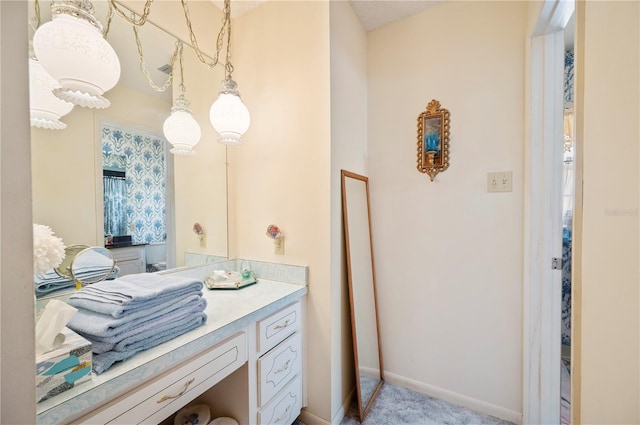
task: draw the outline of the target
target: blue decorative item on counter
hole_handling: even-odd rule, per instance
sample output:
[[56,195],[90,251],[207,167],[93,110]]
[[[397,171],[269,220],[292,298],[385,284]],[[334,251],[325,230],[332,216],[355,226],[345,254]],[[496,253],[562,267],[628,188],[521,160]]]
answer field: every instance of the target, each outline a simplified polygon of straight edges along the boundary
[[57,348],[36,356],[36,401],[41,402],[57,395],[91,379],[92,357],[92,347],[91,343],[65,326],[62,333],[65,337],[63,344]]

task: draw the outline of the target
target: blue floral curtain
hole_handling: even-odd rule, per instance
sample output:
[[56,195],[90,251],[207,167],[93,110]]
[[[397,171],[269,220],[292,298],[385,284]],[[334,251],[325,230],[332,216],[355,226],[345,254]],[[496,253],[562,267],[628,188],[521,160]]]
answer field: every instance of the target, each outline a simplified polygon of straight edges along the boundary
[[115,236],[127,235],[126,197],[126,182],[124,177],[108,176],[103,176],[104,194],[104,212],[105,234]]
[[574,53],[572,50],[565,53],[565,61],[564,84],[564,103],[565,109],[569,108],[573,108],[574,94]]

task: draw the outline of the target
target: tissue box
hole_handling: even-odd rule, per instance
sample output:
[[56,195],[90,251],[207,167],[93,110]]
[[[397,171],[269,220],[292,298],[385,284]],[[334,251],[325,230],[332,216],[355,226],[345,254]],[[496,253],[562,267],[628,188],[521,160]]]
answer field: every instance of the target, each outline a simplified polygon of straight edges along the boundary
[[41,402],[91,379],[92,359],[92,346],[90,342],[71,330],[65,327],[62,332],[65,336],[65,340],[61,346],[36,356],[36,402]]

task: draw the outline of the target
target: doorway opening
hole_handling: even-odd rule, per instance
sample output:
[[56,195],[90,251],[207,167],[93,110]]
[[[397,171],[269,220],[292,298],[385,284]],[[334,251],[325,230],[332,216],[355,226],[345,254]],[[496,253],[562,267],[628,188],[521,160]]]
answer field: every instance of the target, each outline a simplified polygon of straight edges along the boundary
[[574,69],[575,11],[568,22],[564,32],[564,76],[563,80],[564,90],[563,97],[564,109],[563,114],[562,197],[562,294],[561,317],[561,346],[560,381],[561,385],[560,396],[560,424],[567,425],[571,424],[571,335],[572,287],[572,255],[574,204],[575,194],[575,151],[576,147],[574,125],[574,85],[575,77]]
[[[540,13],[531,36],[529,105],[531,118],[525,160],[526,189],[525,240],[525,281],[524,354],[523,423],[561,423],[562,309],[563,201],[564,133],[564,106],[565,30],[576,6],[575,1],[545,0],[541,5]],[[571,399],[577,404],[575,395]]]

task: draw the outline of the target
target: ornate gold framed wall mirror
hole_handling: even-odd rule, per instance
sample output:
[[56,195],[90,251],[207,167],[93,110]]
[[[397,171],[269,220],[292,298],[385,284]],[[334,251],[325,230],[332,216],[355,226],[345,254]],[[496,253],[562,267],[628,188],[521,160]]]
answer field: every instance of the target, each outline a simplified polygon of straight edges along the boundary
[[352,328],[357,400],[360,422],[364,420],[384,382],[384,378],[377,309],[375,270],[371,231],[368,178],[342,169],[341,173],[343,214]]
[[432,182],[438,173],[443,172],[449,167],[450,154],[449,150],[450,146],[450,114],[448,110],[441,107],[440,102],[434,99],[427,106],[426,110],[421,113],[418,117],[417,130],[417,167],[418,171],[428,174]]

